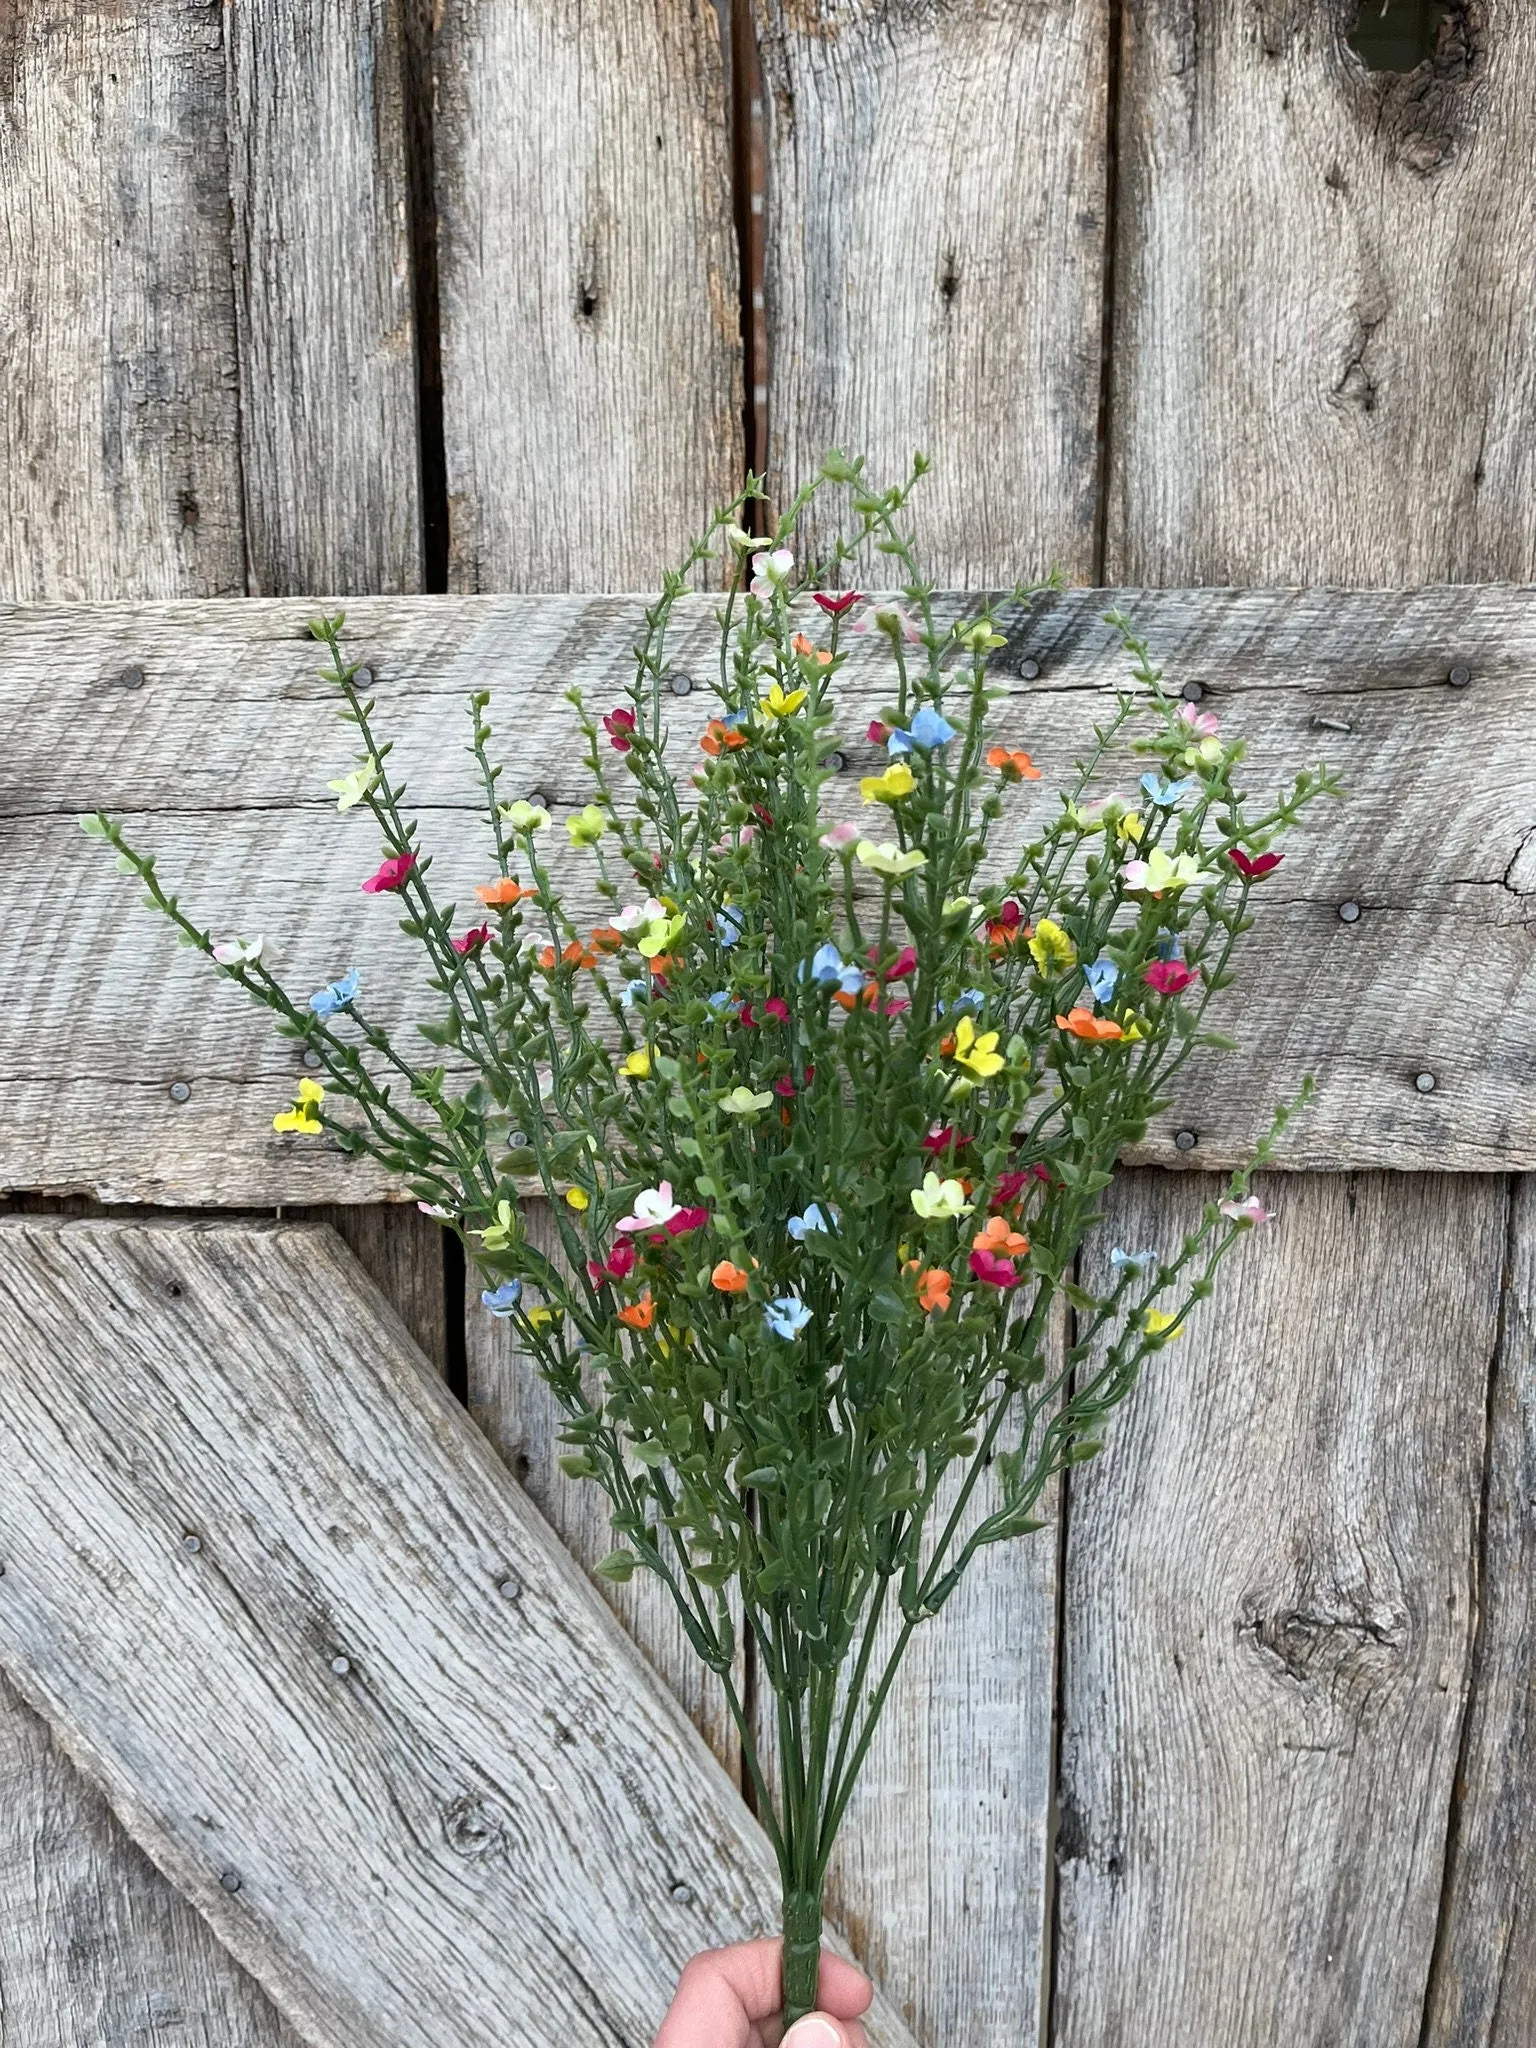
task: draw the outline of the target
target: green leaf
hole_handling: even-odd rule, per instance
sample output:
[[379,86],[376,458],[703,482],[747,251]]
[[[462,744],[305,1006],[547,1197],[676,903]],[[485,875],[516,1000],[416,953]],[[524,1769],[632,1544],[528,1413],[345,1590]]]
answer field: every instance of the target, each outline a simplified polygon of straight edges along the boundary
[[584,1453],[562,1455],[558,1460],[559,1469],[567,1476],[573,1478],[595,1478],[598,1474],[598,1467],[588,1454]]
[[907,1303],[892,1289],[878,1289],[870,1300],[868,1312],[872,1320],[885,1325],[899,1325],[907,1319]]
[[633,1576],[637,1562],[630,1550],[618,1549],[604,1556],[592,1567],[596,1575],[612,1583],[627,1583]]

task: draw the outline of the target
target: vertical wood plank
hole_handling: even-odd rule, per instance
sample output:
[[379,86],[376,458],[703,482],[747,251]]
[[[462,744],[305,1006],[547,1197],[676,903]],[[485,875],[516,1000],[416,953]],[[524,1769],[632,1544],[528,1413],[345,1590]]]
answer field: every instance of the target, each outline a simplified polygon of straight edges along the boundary
[[411,1204],[397,1204],[323,1205],[304,1213],[312,1220],[328,1223],[342,1237],[365,1272],[395,1308],[414,1342],[440,1373],[447,1374],[452,1352],[448,1322],[460,1314],[459,1301],[449,1301],[442,1227]]
[[[1474,1606],[1487,1369],[1496,1334],[1506,1223],[1506,1184],[1498,1177],[1322,1175],[1270,1180],[1263,1193],[1279,1217],[1239,1253],[1185,1335],[1156,1358],[1112,1428],[1104,1458],[1073,1477],[1065,1608],[1058,2038],[1065,2048],[1142,2048],[1150,2041],[1416,2043],[1433,1940]],[[1110,1243],[1172,1250],[1215,1183],[1150,1173],[1124,1177],[1111,1192],[1092,1279],[1103,1285]]]
[[[469,1411],[570,1550],[588,1570],[616,1545],[605,1495],[594,1482],[571,1479],[559,1470],[561,1415],[557,1402],[508,1322],[493,1317],[482,1307],[479,1281],[471,1275],[466,1291],[466,1354]],[[624,1586],[597,1579],[595,1584],[651,1664],[665,1680],[729,1772],[740,1780],[740,1743],[722,1688],[688,1644],[665,1586],[643,1570]],[[549,1257],[563,1264],[563,1252],[546,1201],[529,1201],[524,1215],[531,1240]]]
[[1078,581],[1093,577],[1106,191],[1107,9],[1091,0],[1041,7],[1000,7],[988,0],[931,8],[863,0],[833,7],[810,0],[754,0],[761,42],[767,134],[766,302],[769,340],[769,480],[781,504],[832,444],[867,456],[876,482],[902,475],[918,447],[938,464],[924,490],[921,532],[937,576],[956,587],[1008,584],[1057,566]]
[[1536,576],[1536,449],[1527,428],[1536,399],[1536,353],[1528,346],[1536,311],[1536,182],[1532,182],[1530,81],[1536,62],[1536,14],[1519,0],[1448,10],[1438,61],[1407,76],[1367,72],[1344,43],[1353,8],[1196,0],[1176,7],[1126,7],[1119,250],[1110,448],[1109,582],[1401,584]]
[[0,524],[0,592],[21,600],[234,595],[245,589],[232,285],[222,11],[219,0],[159,0],[151,7],[125,8],[110,0],[82,0],[82,5],[12,5],[0,12],[0,341],[4,514]]
[[452,589],[647,589],[699,528],[708,506],[735,493],[743,465],[740,314],[730,178],[728,74],[720,20],[709,0],[518,4],[465,0],[442,13],[437,51],[436,150]]
[[421,516],[404,107],[404,0],[314,0],[300,8],[279,0],[235,0],[228,13],[233,249],[239,331],[240,419],[250,589],[263,595],[413,591],[421,588]]

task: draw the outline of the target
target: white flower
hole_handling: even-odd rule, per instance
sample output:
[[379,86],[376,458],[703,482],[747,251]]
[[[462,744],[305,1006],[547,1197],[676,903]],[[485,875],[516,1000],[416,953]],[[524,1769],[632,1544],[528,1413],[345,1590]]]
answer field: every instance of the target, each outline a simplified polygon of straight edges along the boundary
[[631,1214],[619,1220],[614,1226],[617,1231],[629,1233],[662,1228],[679,1213],[682,1205],[674,1200],[671,1182],[663,1180],[656,1188],[643,1190],[635,1199]]

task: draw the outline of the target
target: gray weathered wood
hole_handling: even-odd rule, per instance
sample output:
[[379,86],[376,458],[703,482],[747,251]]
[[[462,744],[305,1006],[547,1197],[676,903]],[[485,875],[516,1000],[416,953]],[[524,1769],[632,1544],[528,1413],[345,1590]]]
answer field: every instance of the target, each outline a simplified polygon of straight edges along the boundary
[[[588,1569],[616,1546],[606,1497],[594,1483],[570,1478],[559,1470],[558,1459],[569,1448],[558,1441],[563,1424],[558,1404],[506,1320],[491,1317],[480,1302],[481,1281],[470,1273],[464,1308],[469,1412],[574,1556]],[[628,1583],[594,1582],[625,1628],[680,1701],[726,1770],[739,1782],[741,1769],[739,1738],[721,1685],[690,1648],[666,1587],[651,1574],[638,1573]],[[559,1237],[543,1201],[526,1205],[526,1225],[531,1239],[552,1258],[563,1264]]]
[[1108,10],[1091,0],[1017,9],[974,0],[937,9],[864,0],[831,8],[794,0],[754,0],[762,54],[767,142],[765,285],[770,354],[767,397],[770,483],[781,504],[833,444],[869,458],[869,476],[882,485],[904,475],[915,448],[937,458],[923,522],[940,575],[958,585],[1032,577],[1055,565],[1083,581],[1093,577],[1104,244]]
[[1155,583],[1390,582],[1536,577],[1536,457],[1527,427],[1536,399],[1536,368],[1527,342],[1536,305],[1536,189],[1529,174],[1536,14],[1520,0],[1450,10],[1441,63],[1406,76],[1366,72],[1343,43],[1353,8],[1197,0],[1177,7],[1126,7],[1106,575]]
[[145,2039],[172,2041],[190,2048],[297,2048],[297,2043],[258,1988],[213,1938],[205,1924],[124,1835],[100,1795],[84,1784],[35,1716],[0,1679],[0,1893],[8,1905],[0,1920],[0,2043],[5,2048],[93,2048]]
[[[1536,1031],[1529,916],[1536,783],[1527,736],[1536,720],[1536,596],[1491,587],[1406,593],[1069,593],[1047,601],[1019,640],[1044,666],[1038,682],[1013,681],[1006,724],[1046,770],[1020,816],[1040,816],[1126,667],[1097,616],[1108,599],[1128,604],[1167,663],[1170,685],[1202,677],[1211,703],[1249,740],[1255,789],[1325,752],[1346,776],[1350,801],[1317,817],[1264,890],[1243,979],[1222,1010],[1244,1049],[1192,1064],[1141,1156],[1220,1164],[1242,1155],[1278,1098],[1315,1070],[1320,1101],[1287,1142],[1291,1165],[1518,1166],[1536,1158],[1536,1081],[1519,1049]],[[357,964],[387,1017],[415,964],[385,901],[356,893],[376,851],[366,822],[337,816],[323,786],[346,754],[296,603],[16,610],[0,617],[0,704],[12,742],[0,767],[0,983],[47,990],[43,1023],[33,1000],[0,1017],[0,1186],[87,1189],[107,1199],[276,1203],[377,1199],[385,1185],[367,1166],[272,1136],[269,1120],[299,1071],[261,1016],[158,933],[72,814],[98,804],[126,816],[195,912],[217,927],[265,931],[301,991]],[[575,680],[601,705],[622,681],[638,608],[630,599],[510,598],[355,602],[351,630],[376,661],[382,725],[395,736],[445,893],[467,907],[487,868],[463,734],[463,693],[491,687],[513,791],[543,788],[559,811],[586,793],[562,691]],[[884,694],[881,659],[863,648],[846,673],[851,729]],[[680,769],[708,712],[701,693],[670,718]],[[701,655],[713,630],[700,599],[677,641],[680,663]],[[1458,654],[1471,664],[1467,689],[1443,681]],[[1200,1140],[1189,1160],[1172,1142],[1188,1126]],[[856,771],[873,752],[856,737],[848,756]],[[185,1104],[165,1092],[178,1077],[192,1084]]]
[[372,1205],[328,1204],[303,1214],[303,1220],[328,1223],[342,1238],[366,1274],[392,1304],[413,1341],[440,1373],[447,1373],[450,1356],[449,1328],[460,1315],[460,1302],[448,1299],[444,1236],[441,1226],[410,1202]]
[[706,506],[734,496],[742,471],[740,311],[726,119],[728,88],[720,22],[712,6],[602,0],[574,9],[555,0],[513,6],[470,0],[438,12],[435,126],[451,582],[458,590],[623,588],[649,583],[695,534]]
[[[212,1222],[175,1226],[7,1219],[0,1228],[0,1424],[8,1480],[0,1506],[0,1664],[108,1796],[119,1816],[314,2048],[565,2041],[639,2044],[648,2038],[688,1954],[771,1921],[776,1887],[763,1840],[695,1731],[642,1664],[577,1568],[332,1235],[314,1227]],[[873,2031],[894,2047],[910,2037],[883,2017]]]
[[405,0],[315,0],[296,8],[281,0],[235,0],[228,18],[233,261],[237,292],[241,464],[245,491],[250,588],[261,593],[414,590],[421,584],[421,520],[403,90]]
[[[1240,1255],[1187,1333],[1147,1366],[1142,1385],[1112,1423],[1103,1459],[1074,1478],[1068,1523],[1057,2032],[1062,2048],[1142,2048],[1150,2041],[1416,2043],[1435,1926],[1474,1611],[1488,1362],[1497,1326],[1507,1213],[1502,1177],[1272,1176],[1262,1190],[1279,1215]],[[1211,1184],[1146,1175],[1113,1190],[1090,1284],[1101,1284],[1110,1243],[1172,1250]]]
[[1536,1636],[1536,1406],[1532,1363],[1536,1308],[1536,1184],[1525,1178],[1514,1182],[1502,1330],[1493,1369],[1488,1416],[1489,1447],[1478,1585],[1479,1608],[1472,1666],[1471,1702],[1455,1788],[1444,1906],[1423,2038],[1424,2048],[1514,2048],[1529,2040],[1536,2007],[1536,1952],[1530,1915],[1533,1824],[1532,1742],[1536,1732],[1536,1695],[1530,1663]]

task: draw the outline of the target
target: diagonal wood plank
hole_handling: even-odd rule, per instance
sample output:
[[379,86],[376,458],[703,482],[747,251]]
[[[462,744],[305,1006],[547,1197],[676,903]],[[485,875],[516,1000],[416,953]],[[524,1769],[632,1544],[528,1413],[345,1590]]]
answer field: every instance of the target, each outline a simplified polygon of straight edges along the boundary
[[[8,1478],[0,1506],[0,1663],[149,1852],[315,2048],[432,2048],[438,2043],[645,2042],[689,1953],[771,1921],[776,1887],[763,1840],[689,1722],[639,1661],[600,1600],[330,1232],[302,1226],[212,1222],[175,1226],[9,1219],[0,1224],[0,1429]],[[883,2015],[873,2032],[894,2047],[909,2037]]]

